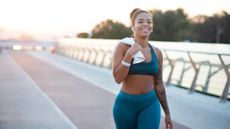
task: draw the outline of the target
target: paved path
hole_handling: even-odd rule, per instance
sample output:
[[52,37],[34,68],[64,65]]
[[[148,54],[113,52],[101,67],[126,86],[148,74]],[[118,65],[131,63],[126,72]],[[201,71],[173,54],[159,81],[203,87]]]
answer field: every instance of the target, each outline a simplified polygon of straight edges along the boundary
[[114,127],[113,120],[111,116],[111,112],[112,104],[114,97],[114,95],[108,92],[97,87],[90,83],[72,75],[49,64],[43,62],[26,54],[22,53],[18,53],[16,54],[12,54],[14,58],[19,64],[26,72],[40,87],[57,105],[73,122],[80,129],[113,129]]
[[[49,64],[45,63],[30,56],[24,53],[15,53],[11,55],[16,61],[27,73],[41,88],[57,105],[70,119],[80,129],[115,129],[115,128],[112,116],[112,105],[115,98],[115,95],[107,91],[97,87],[93,84],[83,80],[66,72],[56,68]],[[188,129],[188,128],[176,122],[175,121],[175,126],[181,129]],[[30,65],[26,64],[30,61]],[[162,123],[162,129],[164,126]]]
[[[62,111],[49,98],[38,86],[20,67],[7,53],[3,51],[0,55],[0,129],[77,129],[76,127]],[[27,63],[28,66],[32,66],[28,62]]]
[[[16,128],[23,129],[70,129],[74,128],[83,129],[115,129],[112,117],[112,106],[115,96],[119,90],[119,86],[115,84],[111,75],[111,71],[107,69],[97,67],[60,56],[51,54],[47,52],[31,52],[27,53],[23,52],[11,52],[10,55],[4,52],[0,54],[0,124],[0,129],[12,129]],[[191,95],[187,93],[187,90],[182,89],[172,86],[166,88],[175,129],[186,129],[190,128],[199,129],[228,129],[230,116],[230,106],[229,102],[224,104],[219,103],[219,99],[196,93]],[[164,115],[162,112],[161,129],[164,129]]]
[[[219,103],[219,98],[214,97],[198,93],[188,94],[188,90],[182,89],[174,86],[170,86],[166,88],[168,101],[170,106],[171,114],[174,120],[179,123],[185,125],[190,128],[199,129],[228,129],[230,125],[229,121],[230,117],[230,102],[224,103]],[[114,94],[117,94],[119,90],[119,86],[114,83],[111,73],[111,70],[98,67],[88,64],[76,61],[76,60],[66,58],[66,57],[54,55],[46,52],[42,53],[31,53],[29,54],[42,60],[68,72],[75,76],[79,77],[92,83],[99,87],[108,91]],[[164,115],[163,111],[162,113],[163,117]],[[161,120],[163,126],[163,119],[162,121]]]

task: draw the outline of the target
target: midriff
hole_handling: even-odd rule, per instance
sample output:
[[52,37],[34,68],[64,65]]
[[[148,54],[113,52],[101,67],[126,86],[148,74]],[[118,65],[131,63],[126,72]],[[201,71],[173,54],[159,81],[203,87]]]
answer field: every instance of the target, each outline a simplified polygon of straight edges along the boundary
[[153,76],[149,75],[128,75],[126,79],[123,82],[121,90],[127,93],[132,94],[143,94],[148,92],[152,90],[154,90],[154,83]]

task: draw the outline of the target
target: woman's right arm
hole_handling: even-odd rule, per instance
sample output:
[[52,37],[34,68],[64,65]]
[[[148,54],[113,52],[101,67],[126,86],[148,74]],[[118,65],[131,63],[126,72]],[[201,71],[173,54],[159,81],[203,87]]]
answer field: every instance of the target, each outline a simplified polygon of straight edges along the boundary
[[140,50],[140,47],[136,45],[131,46],[133,47],[128,48],[128,51],[126,45],[122,43],[119,43],[116,47],[113,54],[112,61],[112,66],[113,76],[116,82],[119,84],[127,77],[129,71],[129,67],[125,66],[121,63],[123,61],[127,63],[131,64],[133,54],[139,50]]

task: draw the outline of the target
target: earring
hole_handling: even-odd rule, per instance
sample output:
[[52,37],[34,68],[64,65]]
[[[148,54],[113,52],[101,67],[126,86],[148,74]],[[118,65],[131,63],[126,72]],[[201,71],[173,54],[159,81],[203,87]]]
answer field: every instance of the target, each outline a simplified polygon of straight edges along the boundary
[[132,25],[131,29],[134,33],[134,27]]
[[153,29],[151,29],[150,32],[151,34],[153,31]]

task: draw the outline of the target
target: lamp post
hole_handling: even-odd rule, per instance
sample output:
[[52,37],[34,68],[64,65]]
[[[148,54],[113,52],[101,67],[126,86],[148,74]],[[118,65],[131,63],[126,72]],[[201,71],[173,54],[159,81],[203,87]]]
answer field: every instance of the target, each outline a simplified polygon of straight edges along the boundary
[[223,32],[223,28],[218,24],[216,27],[216,43],[219,43],[220,41],[220,36]]

